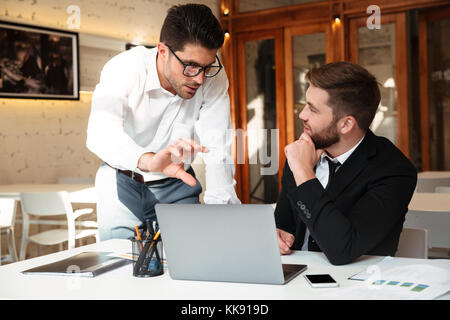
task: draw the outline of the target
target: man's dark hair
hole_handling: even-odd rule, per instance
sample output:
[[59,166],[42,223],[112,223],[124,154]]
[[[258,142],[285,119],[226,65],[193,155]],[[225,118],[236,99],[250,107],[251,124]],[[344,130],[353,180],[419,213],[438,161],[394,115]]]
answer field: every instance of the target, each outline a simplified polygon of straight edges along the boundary
[[335,120],[351,114],[356,120],[359,126],[363,131],[367,131],[374,117],[381,98],[380,92],[376,78],[360,65],[349,62],[333,62],[320,67],[311,69],[306,76],[306,80],[311,84],[326,91],[329,95],[328,105],[333,109],[333,115]]
[[160,41],[166,44],[174,51],[182,51],[186,43],[200,45],[208,49],[219,49],[223,45],[224,39],[224,33],[219,22],[212,12],[210,8],[201,4],[187,4],[183,5],[177,5],[170,8],[163,24],[160,35]]

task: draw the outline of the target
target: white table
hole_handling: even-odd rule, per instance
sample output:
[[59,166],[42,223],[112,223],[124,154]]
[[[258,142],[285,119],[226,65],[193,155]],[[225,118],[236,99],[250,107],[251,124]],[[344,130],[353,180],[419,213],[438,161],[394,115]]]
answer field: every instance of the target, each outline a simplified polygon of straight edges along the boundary
[[[316,289],[311,288],[301,274],[285,285],[270,285],[218,282],[190,281],[172,280],[166,268],[164,275],[151,278],[137,278],[132,276],[132,268],[131,264],[104,274],[94,278],[79,278],[56,276],[22,275],[21,271],[43,264],[53,262],[84,251],[112,251],[119,250],[123,252],[131,251],[131,246],[128,240],[115,239],[90,245],[48,255],[7,265],[0,267],[0,298],[7,299],[123,299],[178,300],[182,299],[193,300],[267,300],[318,299],[345,299],[349,297],[338,294],[347,288],[357,285],[362,285],[361,281],[348,280],[347,278],[380,261],[384,257],[367,256],[360,258],[357,262],[342,266],[334,266],[329,263],[323,253],[297,251],[291,255],[282,257],[283,263],[295,263],[308,264],[308,269],[302,274],[315,273],[329,273],[340,283],[340,288]],[[449,293],[439,299],[450,299]]]
[[418,178],[421,179],[427,179],[446,178],[450,178],[450,171],[425,171],[423,172],[419,172],[418,174]]
[[48,192],[65,191],[69,192],[71,202],[76,203],[97,203],[95,189],[94,185],[90,184],[10,184],[8,185],[0,185],[0,197],[7,198],[13,198],[20,201],[20,192]]
[[418,211],[448,212],[450,216],[450,194],[440,193],[430,193],[414,192],[411,200],[409,206],[408,205],[409,210]]

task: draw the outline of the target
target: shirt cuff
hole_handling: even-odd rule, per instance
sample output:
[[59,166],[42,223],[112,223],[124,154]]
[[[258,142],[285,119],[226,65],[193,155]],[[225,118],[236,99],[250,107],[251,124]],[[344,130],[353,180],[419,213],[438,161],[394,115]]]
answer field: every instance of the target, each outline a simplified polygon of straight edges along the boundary
[[237,197],[237,196],[235,192],[234,185],[228,185],[230,186],[225,186],[219,189],[209,189],[207,188],[204,194],[203,200],[205,204],[241,204],[241,202]]

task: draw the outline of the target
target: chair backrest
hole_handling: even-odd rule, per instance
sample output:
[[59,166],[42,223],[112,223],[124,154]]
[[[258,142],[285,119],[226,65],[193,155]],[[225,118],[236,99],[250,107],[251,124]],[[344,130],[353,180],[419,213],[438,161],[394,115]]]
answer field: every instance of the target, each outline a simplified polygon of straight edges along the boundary
[[21,203],[23,213],[42,216],[65,215],[73,215],[73,210],[70,201],[68,193],[65,191],[61,191],[57,192],[31,192],[33,193],[24,192],[20,193]]
[[13,225],[14,223],[16,210],[16,206],[15,199],[7,198],[0,198],[0,227],[9,227]]
[[426,229],[404,228],[403,229],[399,240],[398,249],[395,255],[397,257],[404,257],[415,258],[428,259],[428,232]]
[[439,186],[435,188],[435,193],[450,193],[450,186]]
[[441,186],[445,186],[450,187],[450,178],[419,178],[417,181],[416,191],[419,192],[427,192],[431,193],[435,192],[436,187]]
[[427,230],[428,234],[428,244],[429,248],[433,247],[444,248],[450,248],[450,235],[449,231],[450,219],[450,211],[442,211],[420,210],[409,210],[405,217],[404,227],[411,228],[422,228]]

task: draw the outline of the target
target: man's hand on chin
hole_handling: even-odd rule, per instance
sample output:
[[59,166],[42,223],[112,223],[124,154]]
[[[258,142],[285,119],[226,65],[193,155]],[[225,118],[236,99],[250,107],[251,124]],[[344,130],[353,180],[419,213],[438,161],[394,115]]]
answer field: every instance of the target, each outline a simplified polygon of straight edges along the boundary
[[303,133],[298,140],[295,141],[285,147],[285,154],[290,168],[294,176],[297,186],[311,179],[315,178],[314,168],[320,156],[324,151],[320,149],[316,151],[315,145],[311,138],[307,133]]

